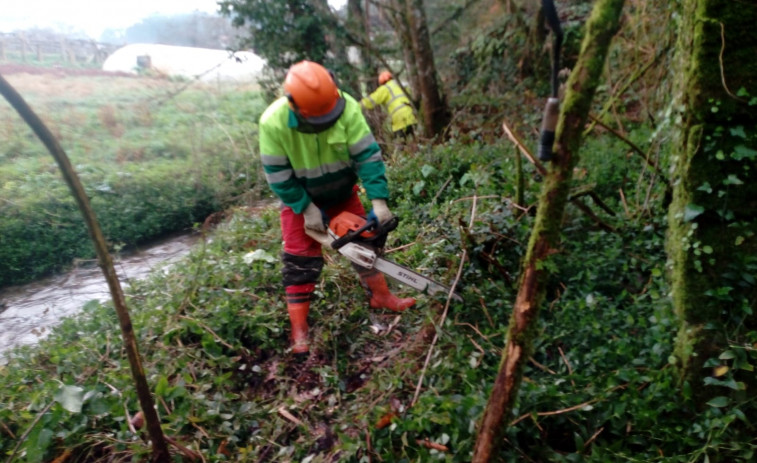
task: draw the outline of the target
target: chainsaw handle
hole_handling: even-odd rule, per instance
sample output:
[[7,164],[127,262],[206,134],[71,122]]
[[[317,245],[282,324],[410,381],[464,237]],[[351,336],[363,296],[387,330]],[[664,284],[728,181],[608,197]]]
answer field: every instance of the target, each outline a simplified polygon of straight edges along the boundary
[[376,228],[376,237],[384,236],[398,227],[399,218],[394,215],[390,220],[382,224],[378,224],[377,220],[374,219],[366,222],[364,225],[356,230],[349,232],[343,236],[336,239],[331,243],[331,247],[336,250],[351,242],[355,241],[360,236],[362,232]]
[[343,236],[336,239],[331,243],[331,247],[336,250],[353,241],[363,232],[375,227],[375,222],[369,221],[364,225],[356,230],[349,232]]

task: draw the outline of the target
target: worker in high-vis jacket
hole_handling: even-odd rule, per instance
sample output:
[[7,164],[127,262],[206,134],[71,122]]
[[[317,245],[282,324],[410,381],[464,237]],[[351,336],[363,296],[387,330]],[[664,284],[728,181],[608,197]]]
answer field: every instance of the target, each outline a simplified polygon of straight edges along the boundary
[[379,75],[378,81],[379,87],[372,93],[368,96],[361,99],[361,106],[366,109],[372,109],[380,105],[383,105],[391,121],[391,129],[395,138],[406,138],[411,137],[414,133],[414,127],[417,123],[412,103],[400,86],[393,78],[392,74],[388,71],[382,71]]
[[[324,217],[334,217],[345,210],[366,217],[364,208],[357,193],[360,180],[372,207],[371,213],[382,224],[394,217],[387,206],[389,191],[381,151],[355,99],[339,90],[333,74],[321,65],[310,61],[301,61],[289,69],[284,82],[285,95],[274,102],[264,111],[259,122],[260,154],[267,182],[282,202],[280,216],[283,242],[282,275],[291,327],[292,351],[297,354],[309,353],[307,318],[313,293],[324,263],[321,245],[328,242]],[[415,304],[415,298],[400,298],[391,293],[383,275],[374,269],[367,269],[354,265],[369,298],[370,307],[400,312]]]

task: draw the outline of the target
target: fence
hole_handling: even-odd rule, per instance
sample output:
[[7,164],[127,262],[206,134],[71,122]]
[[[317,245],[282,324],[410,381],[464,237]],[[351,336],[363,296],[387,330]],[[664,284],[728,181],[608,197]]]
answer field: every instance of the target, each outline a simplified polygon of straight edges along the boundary
[[43,35],[20,33],[0,33],[0,62],[10,62],[30,64],[61,64],[90,67],[100,67],[107,57],[120,46],[100,43],[93,40],[72,39],[58,36],[54,37]]

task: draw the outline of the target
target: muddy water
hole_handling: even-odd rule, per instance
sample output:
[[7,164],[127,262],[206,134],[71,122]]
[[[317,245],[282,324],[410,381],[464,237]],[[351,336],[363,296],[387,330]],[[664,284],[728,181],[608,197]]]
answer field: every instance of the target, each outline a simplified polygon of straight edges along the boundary
[[[93,300],[105,301],[110,300],[110,294],[101,270],[94,261],[79,265],[68,273],[20,286],[12,287],[0,290],[0,364],[5,363],[5,353],[14,346],[32,344],[45,337],[56,324],[63,318],[77,313],[86,302]],[[114,265],[125,292],[128,292],[128,282],[146,277],[155,268],[169,265],[187,254],[198,238],[199,234],[183,234],[170,237],[140,248],[134,253],[115,259]]]

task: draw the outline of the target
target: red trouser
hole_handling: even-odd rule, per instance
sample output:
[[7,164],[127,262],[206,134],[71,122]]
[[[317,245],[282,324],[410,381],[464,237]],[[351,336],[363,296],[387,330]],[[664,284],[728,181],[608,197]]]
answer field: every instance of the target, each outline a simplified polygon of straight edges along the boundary
[[[284,251],[282,257],[283,266],[282,271],[284,284],[288,298],[293,302],[299,299],[298,295],[309,300],[309,294],[315,289],[315,283],[319,278],[323,263],[321,244],[306,234],[304,227],[304,218],[302,214],[296,214],[289,206],[283,206],[280,215],[282,235],[284,243]],[[345,210],[360,216],[365,216],[365,210],[357,194],[357,186],[355,186],[351,195],[343,202],[323,210],[328,217],[334,217]]]

